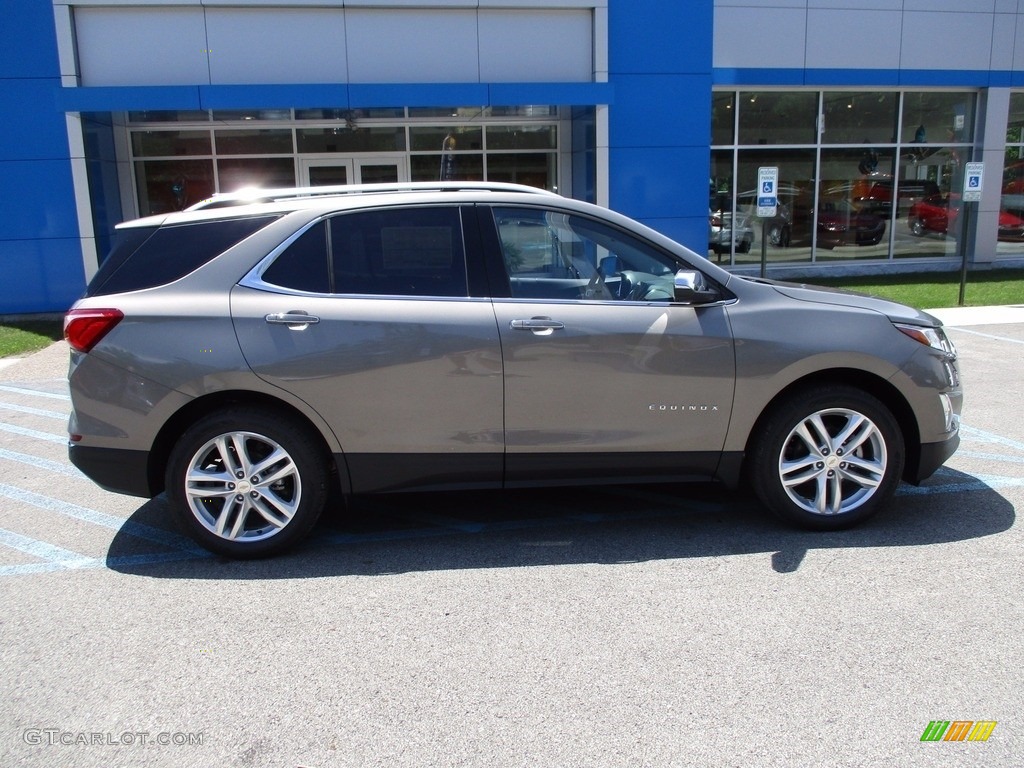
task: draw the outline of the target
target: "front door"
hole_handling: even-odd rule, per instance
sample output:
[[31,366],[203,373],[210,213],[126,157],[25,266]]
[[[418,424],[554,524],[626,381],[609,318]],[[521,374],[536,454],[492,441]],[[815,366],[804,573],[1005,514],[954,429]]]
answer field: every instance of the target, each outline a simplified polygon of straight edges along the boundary
[[333,156],[318,158],[301,158],[300,163],[301,186],[328,186],[356,184],[391,183],[403,182],[408,179],[406,159],[404,155],[372,155],[368,156]]
[[734,352],[725,306],[687,306],[673,301],[674,272],[688,266],[648,243],[596,221],[541,206],[526,208],[494,208],[494,223],[512,295],[493,300],[503,352],[505,384],[506,481],[510,484],[535,481],[621,480],[637,476],[679,479],[711,476],[717,467],[728,427],[734,388]]

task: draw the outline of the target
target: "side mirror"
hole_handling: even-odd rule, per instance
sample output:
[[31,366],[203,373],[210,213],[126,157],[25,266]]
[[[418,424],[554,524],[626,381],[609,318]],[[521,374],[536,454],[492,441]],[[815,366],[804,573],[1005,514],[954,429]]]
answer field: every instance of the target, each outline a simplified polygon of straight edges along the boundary
[[707,287],[702,273],[695,271],[679,270],[674,277],[674,301],[678,303],[695,304],[704,304],[717,301],[719,297],[716,291]]

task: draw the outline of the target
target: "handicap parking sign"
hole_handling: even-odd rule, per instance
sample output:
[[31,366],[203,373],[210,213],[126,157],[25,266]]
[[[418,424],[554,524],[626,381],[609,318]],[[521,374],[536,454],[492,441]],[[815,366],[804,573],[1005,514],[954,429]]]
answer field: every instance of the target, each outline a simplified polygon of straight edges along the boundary
[[963,202],[979,202],[981,198],[983,183],[983,168],[984,164],[980,162],[971,162],[965,164],[965,171],[964,184],[962,198]]
[[757,217],[772,217],[776,215],[777,209],[777,199],[778,167],[760,167],[758,171],[758,187],[760,191],[757,200]]

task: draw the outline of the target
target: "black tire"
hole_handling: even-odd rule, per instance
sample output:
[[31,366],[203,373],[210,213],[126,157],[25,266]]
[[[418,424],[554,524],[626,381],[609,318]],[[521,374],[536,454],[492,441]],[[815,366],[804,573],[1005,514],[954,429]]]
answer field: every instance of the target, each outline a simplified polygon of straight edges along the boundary
[[737,247],[737,252],[745,254],[750,252],[752,241],[748,240],[742,240]]
[[915,217],[910,219],[908,222],[909,229],[912,234],[918,237],[922,237],[925,233],[925,228],[922,220]]
[[821,386],[798,391],[773,410],[761,424],[749,457],[749,477],[756,495],[764,505],[785,521],[810,530],[829,531],[851,527],[873,516],[894,494],[902,475],[905,453],[903,436],[892,413],[876,398],[856,388],[845,386]]
[[[240,559],[263,557],[281,553],[306,537],[324,509],[329,489],[329,464],[324,450],[312,430],[291,421],[285,416],[256,407],[230,407],[200,419],[182,435],[171,451],[165,479],[168,500],[181,526],[202,546],[218,554]],[[209,480],[197,481],[193,473],[209,474]]]

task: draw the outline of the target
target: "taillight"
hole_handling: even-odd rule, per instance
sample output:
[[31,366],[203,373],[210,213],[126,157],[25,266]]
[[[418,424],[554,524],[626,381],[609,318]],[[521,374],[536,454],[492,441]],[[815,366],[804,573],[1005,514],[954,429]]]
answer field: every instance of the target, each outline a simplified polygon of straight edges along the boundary
[[80,352],[87,353],[111,330],[125,317],[119,309],[72,309],[67,312],[64,321],[64,336],[71,347]]

